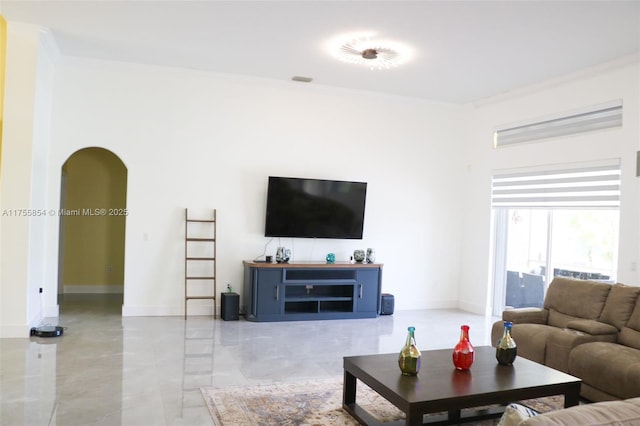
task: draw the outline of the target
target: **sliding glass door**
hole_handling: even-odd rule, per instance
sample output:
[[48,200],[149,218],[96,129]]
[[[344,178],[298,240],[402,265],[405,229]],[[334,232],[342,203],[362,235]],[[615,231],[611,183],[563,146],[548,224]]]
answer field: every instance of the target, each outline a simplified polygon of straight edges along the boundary
[[494,176],[493,198],[494,236],[494,315],[500,315],[504,308],[541,307],[548,284],[556,275],[615,283],[619,226],[619,166],[554,172],[500,175]]

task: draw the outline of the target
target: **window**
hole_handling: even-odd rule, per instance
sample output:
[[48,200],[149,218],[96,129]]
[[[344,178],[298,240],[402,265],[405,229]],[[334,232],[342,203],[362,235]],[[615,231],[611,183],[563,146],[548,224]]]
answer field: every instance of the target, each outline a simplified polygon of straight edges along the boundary
[[499,315],[504,307],[521,307],[530,306],[541,307],[547,285],[555,275],[612,282],[616,275],[619,222],[620,176],[619,160],[608,164],[570,169],[494,175],[492,184],[495,239],[494,268],[494,314]]

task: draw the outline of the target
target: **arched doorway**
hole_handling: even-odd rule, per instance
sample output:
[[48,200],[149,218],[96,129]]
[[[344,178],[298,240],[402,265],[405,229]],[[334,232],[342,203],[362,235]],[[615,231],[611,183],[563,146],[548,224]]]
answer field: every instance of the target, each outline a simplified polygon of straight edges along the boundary
[[[77,300],[82,300],[81,295],[110,295],[110,300],[121,310],[124,287],[124,265],[125,229],[127,213],[126,206],[127,168],[117,155],[103,148],[91,147],[77,151],[69,157],[62,167],[61,186],[61,200],[58,291],[59,299],[64,299],[66,295],[76,295]],[[66,304],[60,304],[62,310]]]

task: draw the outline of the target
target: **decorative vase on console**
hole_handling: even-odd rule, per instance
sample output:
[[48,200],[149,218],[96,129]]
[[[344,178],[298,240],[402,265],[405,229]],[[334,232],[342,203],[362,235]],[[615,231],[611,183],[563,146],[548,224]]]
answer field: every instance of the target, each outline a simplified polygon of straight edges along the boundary
[[511,335],[512,323],[508,321],[504,321],[504,327],[503,336],[499,339],[496,345],[496,359],[500,365],[512,365],[516,358],[517,354],[517,346]]
[[474,358],[474,349],[469,339],[469,325],[461,325],[461,333],[460,340],[454,348],[452,356],[455,368],[459,370],[468,370],[472,365]]
[[286,261],[285,258],[286,248],[284,247],[277,247],[276,254],[276,262],[278,263],[282,263]]
[[405,344],[401,350],[398,359],[398,364],[403,375],[413,376],[417,375],[420,369],[421,357],[421,353],[416,345],[414,331],[415,333],[415,327],[411,326],[408,329],[407,339]]
[[364,250],[355,250],[353,256],[354,260],[358,263],[362,263],[365,259],[365,254]]
[[367,248],[366,255],[366,259],[367,263],[375,263],[375,250],[372,248]]

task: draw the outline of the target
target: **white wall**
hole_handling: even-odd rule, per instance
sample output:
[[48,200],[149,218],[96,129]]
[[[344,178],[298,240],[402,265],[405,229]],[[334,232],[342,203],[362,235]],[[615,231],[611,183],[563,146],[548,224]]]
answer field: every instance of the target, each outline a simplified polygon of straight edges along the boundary
[[[268,240],[263,235],[267,176],[274,175],[365,181],[369,183],[363,241],[290,239],[274,240],[267,248],[267,254],[274,254],[279,243],[292,248],[294,260],[323,260],[327,252],[334,252],[339,260],[347,260],[355,248],[375,247],[378,260],[384,264],[383,291],[394,293],[397,309],[455,306],[461,236],[463,150],[460,124],[466,121],[467,108],[289,82],[275,82],[174,69],[68,58],[56,69],[50,175],[51,200],[58,196],[61,164],[75,151],[86,146],[100,146],[115,152],[128,167],[127,222],[126,227],[124,315],[181,315],[183,302],[183,208],[218,208],[218,289],[223,291],[228,281],[237,292],[241,290],[243,259],[251,259],[261,254]],[[191,302],[190,314],[199,312],[195,302]]]
[[[578,162],[593,162],[603,159],[620,158],[622,166],[622,191],[620,213],[620,236],[618,266],[618,281],[631,285],[640,285],[637,267],[639,259],[639,231],[638,180],[635,176],[636,155],[640,142],[639,116],[640,68],[637,61],[601,71],[593,75],[586,72],[581,76],[560,82],[549,82],[544,86],[495,99],[480,106],[475,110],[466,135],[466,187],[467,195],[462,260],[463,272],[460,284],[459,304],[461,308],[480,313],[490,312],[492,299],[490,280],[492,272],[490,268],[491,218],[490,198],[491,176],[496,170]],[[496,149],[492,149],[493,131],[498,126],[570,111],[622,98],[624,112],[622,128]]]
[[[53,37],[49,31],[38,30],[40,37],[37,71],[35,85],[33,150],[31,173],[30,205],[40,211],[50,204],[47,189],[49,158],[52,94],[52,87],[55,70],[55,63],[59,57],[59,53]],[[55,223],[56,217],[47,212],[47,216],[37,217],[31,220],[29,235],[29,252],[28,317],[31,323],[37,322],[44,316],[58,316],[58,310],[55,304],[57,281],[57,261],[48,254],[55,250],[56,245],[51,243],[57,239],[57,228],[48,226],[49,223]],[[39,293],[39,288],[48,287],[48,292]],[[43,309],[44,305],[51,308]],[[53,199],[59,200],[59,195]]]
[[[25,128],[4,139],[3,154],[2,208],[45,200],[47,209],[59,209],[61,166],[75,150],[96,145],[113,151],[127,165],[128,173],[124,315],[180,315],[183,308],[183,208],[218,208],[219,291],[229,282],[239,292],[242,279],[241,261],[261,254],[268,240],[262,237],[267,176],[278,175],[367,181],[369,185],[363,241],[284,239],[269,243],[266,254],[273,254],[278,243],[293,248],[295,260],[321,260],[331,250],[343,261],[357,248],[375,247],[378,260],[384,263],[383,290],[395,294],[397,309],[458,307],[480,313],[488,312],[490,297],[490,179],[494,170],[621,157],[623,168],[619,281],[637,285],[639,273],[630,266],[639,260],[638,182],[635,176],[635,154],[639,147],[638,63],[512,95],[471,108],[288,82],[278,82],[175,69],[69,58],[62,59],[55,68],[49,155],[33,154],[31,145],[19,143],[32,134]],[[24,329],[29,319],[21,306],[33,306],[33,282],[26,273],[37,264],[45,265],[39,280],[45,288],[45,312],[57,312],[56,300],[58,217],[54,217],[40,231],[45,250],[29,247],[26,227],[9,227],[2,220],[2,330]],[[490,148],[494,126],[597,104],[613,99],[624,100],[625,126],[621,129],[497,150]],[[6,100],[14,109],[22,105],[8,88]],[[194,306],[190,313],[209,313],[208,305]]]
[[49,114],[54,55],[44,47],[50,45],[50,35],[36,26],[9,22],[7,28],[7,60],[2,155],[2,170],[0,196],[0,206],[2,213],[0,224],[2,230],[0,266],[0,337],[22,337],[27,333],[29,324],[36,325],[42,316],[42,305],[38,289],[47,285],[47,275],[55,275],[55,271],[47,270],[45,229],[48,221],[48,217],[29,215],[46,205],[46,176]]

